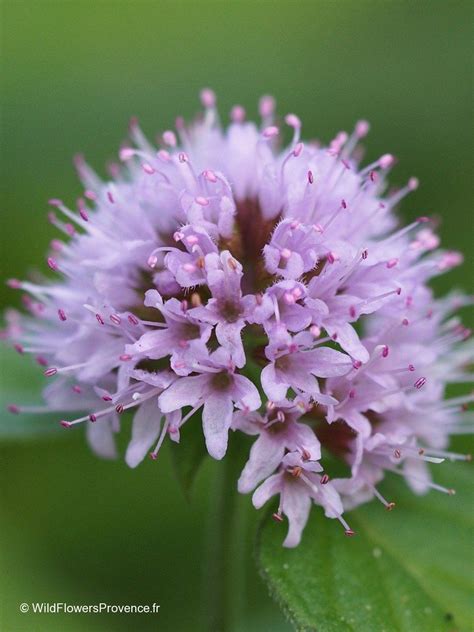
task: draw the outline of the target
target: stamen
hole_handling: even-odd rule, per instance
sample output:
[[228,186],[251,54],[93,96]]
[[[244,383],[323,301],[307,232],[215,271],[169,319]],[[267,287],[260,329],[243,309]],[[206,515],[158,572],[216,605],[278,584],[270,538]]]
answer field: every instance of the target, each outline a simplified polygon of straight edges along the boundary
[[238,105],[234,105],[232,109],[230,114],[231,120],[235,123],[241,123],[245,120],[246,114],[245,110],[242,106]]
[[373,490],[374,494],[379,501],[384,505],[387,511],[392,511],[394,507],[395,509],[395,504],[396,503],[387,501],[381,493],[374,487],[373,486]]
[[276,105],[275,99],[269,95],[265,95],[260,98],[259,104],[259,113],[263,120],[264,124],[268,124],[272,120]]
[[419,377],[414,384],[414,387],[418,389],[420,389],[425,385],[427,380],[426,377]]
[[206,108],[214,108],[216,104],[216,96],[213,90],[209,88],[203,88],[200,93],[200,97],[202,105]]
[[425,480],[407,473],[401,470],[394,468],[385,468],[389,471],[403,477],[420,483],[425,484],[432,489],[436,490],[451,496],[455,495],[456,493],[455,489],[445,487],[437,484],[430,481],[425,481]]
[[177,141],[176,136],[173,131],[168,130],[163,133],[162,138],[164,143],[170,147],[174,148],[177,144]]
[[160,436],[156,445],[154,449],[150,454],[150,458],[153,460],[156,460],[158,456],[158,453],[163,442],[166,436],[169,423],[167,419],[163,425],[163,427]]
[[268,126],[263,130],[262,134],[264,138],[269,139],[273,138],[279,134],[279,130],[278,127],[274,126]]

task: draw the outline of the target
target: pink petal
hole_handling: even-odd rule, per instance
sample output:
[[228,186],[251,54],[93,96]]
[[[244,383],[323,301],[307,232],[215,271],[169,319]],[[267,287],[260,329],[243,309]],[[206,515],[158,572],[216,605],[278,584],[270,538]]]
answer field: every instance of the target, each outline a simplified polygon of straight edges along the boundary
[[212,457],[219,460],[223,458],[227,450],[228,436],[228,431],[231,425],[232,419],[233,404],[230,396],[226,394],[211,394],[205,400],[202,419],[203,421],[203,429],[205,437],[207,450]]
[[87,439],[90,446],[94,453],[103,458],[108,459],[114,459],[118,457],[112,426],[111,419],[107,417],[94,423],[87,423],[86,430]]
[[125,459],[127,465],[132,468],[136,467],[144,458],[158,437],[160,431],[162,414],[158,408],[156,398],[150,398],[139,407],[133,418],[131,439],[126,450]]
[[185,406],[195,406],[203,395],[203,391],[209,380],[209,375],[200,375],[189,377],[182,377],[178,379],[160,395],[158,401],[160,409],[165,413],[179,409]]
[[300,484],[294,482],[285,485],[282,508],[283,512],[287,516],[289,523],[289,528],[288,533],[282,545],[289,548],[295,547],[300,543],[302,532],[308,520],[311,507],[311,499],[307,490]]
[[249,458],[242,472],[238,482],[238,491],[241,493],[247,493],[256,487],[256,485],[271,474],[278,467],[284,454],[285,449],[284,442],[279,441],[271,437],[264,431],[253,445],[251,449]]
[[264,367],[261,373],[261,383],[264,390],[269,399],[273,401],[279,401],[285,398],[289,385],[280,380],[276,373],[274,364],[271,363]]
[[270,498],[281,491],[282,487],[284,473],[277,473],[267,479],[257,488],[252,497],[252,502],[255,508],[258,509],[262,507],[268,500]]
[[234,374],[234,380],[233,397],[237,407],[242,408],[244,407],[251,411],[258,409],[261,404],[260,396],[256,387],[249,379],[242,375]]

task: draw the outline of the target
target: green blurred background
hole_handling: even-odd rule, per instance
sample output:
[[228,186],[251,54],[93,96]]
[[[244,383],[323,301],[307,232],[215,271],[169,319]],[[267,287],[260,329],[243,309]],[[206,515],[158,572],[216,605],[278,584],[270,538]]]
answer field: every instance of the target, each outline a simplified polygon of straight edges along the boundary
[[[405,219],[427,214],[439,216],[445,246],[464,251],[468,259],[463,267],[436,281],[441,292],[455,286],[470,290],[472,275],[472,4],[468,1],[360,1],[178,2],[117,0],[3,1],[1,5],[1,245],[2,277],[23,277],[36,265],[44,266],[44,252],[55,231],[45,220],[49,196],[73,201],[81,192],[70,158],[79,150],[103,174],[103,165],[115,155],[131,115],[137,115],[145,131],[152,136],[171,126],[177,113],[190,117],[198,107],[198,89],[208,85],[216,89],[222,114],[239,102],[254,116],[259,95],[270,92],[277,97],[280,113],[295,111],[304,121],[304,134],[330,140],[339,129],[349,129],[358,118],[367,118],[373,125],[368,141],[368,160],[388,151],[400,158],[392,180],[401,185],[411,175],[419,176],[421,188],[403,204]],[[132,472],[122,463],[103,463],[88,452],[82,433],[57,433],[53,420],[24,420],[1,413],[2,523],[2,632],[101,630],[113,632],[130,629],[183,631],[204,629],[206,607],[201,587],[205,569],[206,523],[214,481],[219,475],[219,464],[208,462],[201,471],[191,502],[187,501],[177,485],[166,450],[158,463],[147,462]],[[253,569],[251,532],[257,518],[244,497],[231,571],[247,579],[245,592],[235,595],[236,630],[289,630]],[[159,616],[31,616],[18,613],[19,602],[48,601],[131,603],[160,603]],[[34,401],[43,379],[27,360],[2,349],[2,401]],[[1,305],[18,304],[18,295],[0,286]]]

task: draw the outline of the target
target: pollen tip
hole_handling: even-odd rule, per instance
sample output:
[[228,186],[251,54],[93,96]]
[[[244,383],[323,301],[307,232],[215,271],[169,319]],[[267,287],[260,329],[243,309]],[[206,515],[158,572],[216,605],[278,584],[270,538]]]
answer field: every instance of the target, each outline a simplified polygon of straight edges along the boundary
[[134,156],[135,152],[135,150],[126,146],[119,151],[119,157],[121,161],[126,161],[130,159]]
[[148,259],[147,262],[148,266],[153,269],[157,264],[158,263],[158,259],[155,255],[151,255]]
[[65,420],[61,420],[60,423],[61,426],[65,428],[70,428],[71,426],[71,422]]
[[415,388],[420,389],[425,385],[427,380],[426,377],[420,377],[415,381],[414,386]]
[[203,206],[207,206],[209,205],[209,201],[206,197],[200,196],[199,196],[195,198],[195,201],[198,205]]
[[10,413],[14,414],[18,414],[20,413],[20,409],[17,405],[13,404],[9,404],[7,407],[7,409]]
[[291,127],[296,128],[300,128],[301,126],[301,121],[297,115],[290,113],[285,116],[285,123]]
[[265,117],[271,116],[275,112],[276,102],[273,96],[269,95],[265,95],[260,98],[259,103],[259,112],[260,116]]
[[54,271],[55,271],[58,269],[56,260],[54,258],[50,257],[47,258],[47,263],[50,269]]
[[234,105],[231,110],[230,115],[231,120],[235,123],[242,123],[245,119],[246,113],[245,109],[242,106],[238,105]]
[[204,171],[203,172],[202,174],[205,179],[210,182],[215,183],[218,181],[217,177],[213,171],[208,169]]
[[394,164],[395,160],[394,156],[390,154],[384,154],[379,160],[379,164],[381,168],[385,170],[389,168]]
[[345,532],[344,532],[347,537],[351,537],[356,535],[355,531],[354,531],[351,529],[346,529]]
[[162,149],[157,152],[157,157],[164,162],[170,162],[171,158],[169,152],[163,149]]
[[389,512],[393,510],[396,506],[396,503],[394,502],[389,502],[386,506],[386,510]]
[[149,175],[153,175],[155,173],[155,169],[148,163],[143,163],[141,166],[143,171],[147,174]]
[[131,116],[129,120],[129,130],[130,132],[134,132],[137,128],[139,124],[138,121],[138,117],[136,116]]
[[177,141],[176,136],[173,131],[169,130],[167,130],[163,133],[162,138],[163,142],[167,145],[171,147],[175,147],[177,143]]
[[365,120],[361,120],[356,123],[355,129],[355,133],[358,139],[360,139],[365,137],[368,133],[370,129],[370,124]]
[[262,133],[265,138],[272,138],[278,135],[279,131],[278,127],[274,126],[269,126],[264,129]]
[[292,152],[294,157],[298,157],[302,152],[304,148],[304,143],[300,142],[298,143],[297,143]]
[[215,92],[209,88],[205,88],[200,91],[200,98],[202,105],[206,108],[211,108],[215,107],[216,103],[216,97]]
[[281,514],[281,513],[276,512],[272,514],[272,516],[273,520],[280,523],[283,522],[283,517]]

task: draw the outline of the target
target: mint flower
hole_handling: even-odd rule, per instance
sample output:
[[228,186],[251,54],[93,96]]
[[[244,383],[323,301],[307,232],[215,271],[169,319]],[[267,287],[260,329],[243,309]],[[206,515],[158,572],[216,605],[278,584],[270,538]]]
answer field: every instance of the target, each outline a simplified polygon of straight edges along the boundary
[[[360,164],[368,123],[360,120],[351,134],[339,132],[327,146],[301,140],[301,120],[293,113],[277,119],[274,99],[264,96],[260,102],[261,124],[249,122],[241,105],[232,108],[228,127],[221,125],[214,93],[207,88],[200,94],[204,110],[190,125],[178,118],[175,131],[163,131],[157,148],[145,137],[134,119],[130,124],[130,142],[123,146],[105,182],[79,157],[75,162],[84,190],[74,209],[53,198],[49,220],[61,235],[52,241],[46,262],[55,279],[9,280],[9,286],[22,291],[25,313],[7,312],[6,336],[20,353],[33,354],[50,383],[45,387],[42,407],[9,406],[11,413],[50,411],[66,429],[84,424],[91,447],[101,457],[116,458],[115,434],[125,430],[131,437],[124,460],[135,468],[148,453],[155,460],[165,440],[181,442],[181,428],[201,417],[207,450],[214,459],[226,459],[230,430],[257,437],[237,485],[242,494],[253,491],[253,504],[259,509],[271,496],[280,495],[275,521],[290,521],[284,546],[297,546],[313,503],[322,507],[327,517],[340,520],[346,535],[355,535],[343,516],[344,511],[374,498],[391,510],[395,501],[385,499],[376,487],[385,475],[400,475],[417,495],[431,488],[450,494],[454,492],[433,482],[426,464],[470,457],[448,451],[450,436],[468,430],[470,395],[444,398],[448,384],[471,380],[468,363],[473,351],[468,332],[453,313],[471,300],[454,293],[443,299],[434,299],[428,281],[462,262],[460,254],[442,250],[429,217],[400,228],[395,210],[402,199],[419,185],[415,177],[397,191],[389,188],[388,177],[397,160],[387,153],[368,166]],[[348,477],[331,480],[323,466],[322,448],[350,466]],[[122,415],[129,410],[134,412],[130,430],[128,418]],[[285,146],[285,127],[290,129],[291,141]]]

